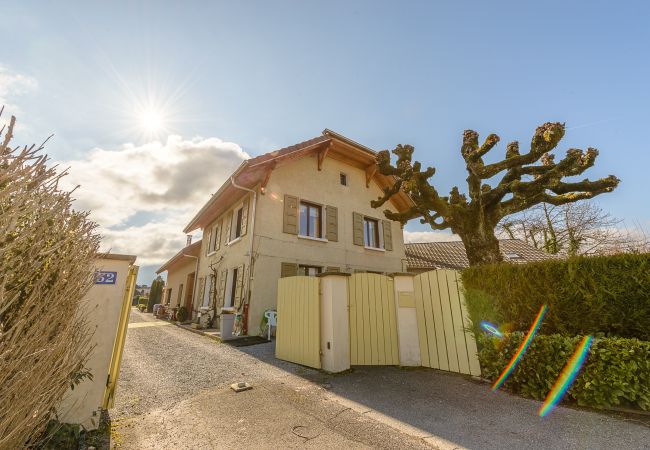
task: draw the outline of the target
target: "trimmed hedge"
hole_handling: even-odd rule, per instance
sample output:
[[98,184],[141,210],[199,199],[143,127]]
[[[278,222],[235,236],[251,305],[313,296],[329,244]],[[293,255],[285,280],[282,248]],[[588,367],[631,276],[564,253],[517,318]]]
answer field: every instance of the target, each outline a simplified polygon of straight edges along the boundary
[[[595,338],[586,360],[578,376],[563,398],[575,401],[580,405],[596,408],[605,408],[617,405],[640,408],[644,410],[650,410],[650,342],[635,339],[613,338]],[[555,334],[553,335],[536,335],[516,368],[504,384],[505,387],[523,396],[540,400],[545,398],[580,341],[581,337],[567,337]],[[509,361],[522,341],[524,334],[520,332],[505,335],[502,340],[482,334],[478,335],[479,345],[479,358],[484,377],[492,381],[496,380]]]
[[527,330],[542,304],[549,305],[539,333],[544,334],[558,333],[571,336],[591,334],[634,338],[650,341],[650,254],[621,254],[612,256],[592,257],[579,257],[563,260],[552,260],[519,265],[505,263],[472,267],[461,272],[469,314],[473,324],[486,319],[498,325],[505,325],[512,330]]

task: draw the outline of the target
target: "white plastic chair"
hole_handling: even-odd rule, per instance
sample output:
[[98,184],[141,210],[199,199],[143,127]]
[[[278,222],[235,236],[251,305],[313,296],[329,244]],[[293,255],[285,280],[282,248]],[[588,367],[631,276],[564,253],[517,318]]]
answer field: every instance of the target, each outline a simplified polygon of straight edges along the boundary
[[269,311],[265,311],[264,316],[266,317],[268,326],[268,339],[270,342],[271,338],[271,330],[272,326],[278,327],[277,326],[277,312],[272,310],[267,310]]

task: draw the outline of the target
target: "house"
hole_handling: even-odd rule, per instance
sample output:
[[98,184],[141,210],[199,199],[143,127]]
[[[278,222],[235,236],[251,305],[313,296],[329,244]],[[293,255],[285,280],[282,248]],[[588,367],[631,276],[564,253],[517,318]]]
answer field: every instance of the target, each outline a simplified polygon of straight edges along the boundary
[[[459,270],[469,267],[469,262],[467,258],[464,245],[461,241],[445,242],[411,243],[405,244],[405,252],[407,259],[407,271],[413,273],[419,273],[437,269],[452,269]],[[500,239],[499,244],[504,261],[520,264],[554,258],[554,256],[531,246],[518,239]]]
[[256,334],[265,310],[276,307],[278,278],[297,275],[313,276],[326,271],[371,271],[381,273],[406,271],[406,259],[400,223],[385,220],[382,210],[403,211],[412,205],[411,199],[404,193],[397,194],[381,210],[372,208],[369,203],[380,196],[385,188],[392,186],[393,178],[378,174],[374,151],[326,128],[322,136],[244,161],[232,175],[207,202],[184,229],[185,234],[201,229],[203,233],[193,314],[210,310],[219,315],[222,307],[232,307],[242,313],[244,334]]
[[185,306],[190,312],[192,309],[193,296],[195,289],[195,284],[196,276],[199,260],[199,256],[202,244],[202,240],[192,243],[189,238],[187,245],[159,268],[156,272],[158,274],[167,271],[167,279],[162,298],[162,303],[174,307]]

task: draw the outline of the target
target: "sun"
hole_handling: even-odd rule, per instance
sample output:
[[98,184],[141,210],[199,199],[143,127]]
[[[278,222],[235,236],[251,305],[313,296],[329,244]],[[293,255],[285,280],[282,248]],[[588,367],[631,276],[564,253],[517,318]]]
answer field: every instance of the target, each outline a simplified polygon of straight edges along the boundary
[[164,128],[165,122],[163,113],[159,110],[152,108],[147,108],[140,113],[139,117],[140,125],[146,133],[155,133],[159,132]]

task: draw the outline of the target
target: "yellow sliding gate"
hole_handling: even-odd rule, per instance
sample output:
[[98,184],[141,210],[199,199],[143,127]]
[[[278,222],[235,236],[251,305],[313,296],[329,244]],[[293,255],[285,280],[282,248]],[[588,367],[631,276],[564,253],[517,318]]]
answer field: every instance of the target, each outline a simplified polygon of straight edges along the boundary
[[451,270],[435,270],[418,275],[414,277],[414,286],[421,358],[422,366],[478,376],[481,372],[477,354],[477,347],[472,333],[466,329],[468,325],[468,318],[466,308],[460,287],[459,272]]
[[350,333],[350,365],[399,365],[396,314],[393,283],[392,279],[386,276],[372,273],[358,273],[349,277],[348,287]]

